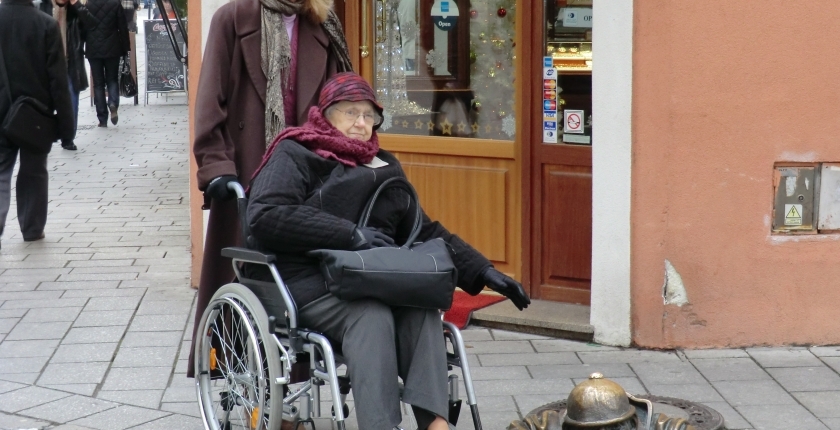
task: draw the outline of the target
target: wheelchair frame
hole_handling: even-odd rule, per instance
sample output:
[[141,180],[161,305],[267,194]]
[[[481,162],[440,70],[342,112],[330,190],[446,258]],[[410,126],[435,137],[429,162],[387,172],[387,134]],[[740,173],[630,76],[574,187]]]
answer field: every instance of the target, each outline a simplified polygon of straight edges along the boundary
[[[299,327],[297,309],[295,302],[275,265],[276,256],[244,248],[230,248],[222,249],[222,255],[231,259],[238,283],[226,284],[214,295],[203,314],[198,328],[194,347],[196,388],[202,416],[206,430],[230,430],[232,423],[231,414],[240,405],[245,411],[237,411],[238,421],[247,421],[248,429],[279,430],[281,419],[294,422],[310,423],[314,429],[314,418],[331,418],[322,414],[320,386],[329,384],[334,428],[344,430],[347,412],[345,401],[351,384],[348,378],[338,375],[337,369],[343,362],[326,337],[318,332]],[[285,304],[284,327],[280,327],[274,316],[268,316],[263,305],[247,285],[250,280],[241,275],[240,263],[260,264],[268,267]],[[452,345],[452,353],[446,348],[448,369],[461,368],[467,399],[475,429],[483,430],[463,340],[459,328],[443,320],[444,340]],[[300,362],[309,363],[310,377],[298,388],[284,397],[278,395],[291,381],[291,365]],[[450,423],[457,421],[462,400],[458,397],[458,375],[449,374]],[[243,237],[249,237],[245,215],[248,200],[240,184],[233,182],[227,186],[236,193]],[[213,390],[214,383],[221,386],[216,400]],[[221,356],[214,346],[223,349]]]

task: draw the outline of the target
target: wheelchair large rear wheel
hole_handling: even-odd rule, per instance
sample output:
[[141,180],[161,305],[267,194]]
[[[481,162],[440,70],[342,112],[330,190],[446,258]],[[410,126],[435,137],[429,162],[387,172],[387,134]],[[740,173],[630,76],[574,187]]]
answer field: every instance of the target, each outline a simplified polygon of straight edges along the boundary
[[282,369],[278,351],[269,331],[267,314],[256,296],[246,287],[240,284],[228,284],[221,288],[212,298],[202,317],[197,334],[195,348],[195,372],[200,408],[207,430],[276,430],[280,428],[282,417],[282,387],[273,384]]

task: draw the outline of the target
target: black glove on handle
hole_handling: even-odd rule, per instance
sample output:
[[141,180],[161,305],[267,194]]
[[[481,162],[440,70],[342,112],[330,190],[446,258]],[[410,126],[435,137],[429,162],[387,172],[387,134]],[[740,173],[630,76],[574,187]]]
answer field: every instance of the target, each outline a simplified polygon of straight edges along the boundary
[[215,200],[222,201],[230,200],[236,197],[235,192],[227,188],[228,183],[237,181],[237,177],[234,175],[224,175],[215,178],[210,182],[205,191],[206,195]]
[[511,300],[516,307],[520,310],[527,308],[531,301],[530,301],[520,283],[511,278],[492,267],[488,267],[481,275],[487,287],[505,296]]
[[352,250],[358,250],[375,248],[380,247],[390,247],[395,246],[393,239],[373,227],[362,227],[355,230],[351,247]]

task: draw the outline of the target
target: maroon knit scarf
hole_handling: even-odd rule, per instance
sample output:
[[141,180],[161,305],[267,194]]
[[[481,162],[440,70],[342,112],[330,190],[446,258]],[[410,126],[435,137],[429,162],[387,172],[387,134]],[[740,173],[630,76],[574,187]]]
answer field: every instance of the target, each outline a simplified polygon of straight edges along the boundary
[[308,113],[308,120],[303,126],[287,128],[278,135],[269,146],[260,164],[251,179],[253,181],[271,157],[279,142],[287,139],[295,141],[322,157],[328,159],[333,159],[347,166],[354,167],[360,164],[370,163],[378,152],[379,148],[377,133],[374,131],[369,141],[363,141],[347,137],[334,127],[321,113],[317,106],[312,106]]

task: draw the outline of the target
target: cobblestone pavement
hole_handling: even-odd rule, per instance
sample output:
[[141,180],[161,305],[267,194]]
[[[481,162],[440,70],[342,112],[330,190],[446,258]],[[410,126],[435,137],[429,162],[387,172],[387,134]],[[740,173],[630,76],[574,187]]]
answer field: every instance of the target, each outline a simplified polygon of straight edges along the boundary
[[[99,130],[88,98],[82,101],[78,152],[55,149],[50,156],[51,202],[45,241],[22,243],[12,207],[0,253],[0,429],[132,429],[201,430],[193,382],[184,376],[195,293],[189,286],[190,244],[189,240],[187,111],[183,97],[167,100],[153,96],[151,106],[121,106],[119,126]],[[464,330],[485,429],[500,429],[537,406],[566,397],[574,384],[598,370],[633,392],[678,397],[707,404],[725,415],[728,429],[840,429],[840,347],[765,348],[693,351],[649,351],[617,348],[481,328]],[[472,428],[465,408],[459,428]],[[318,421],[318,428],[330,428],[327,421]]]

